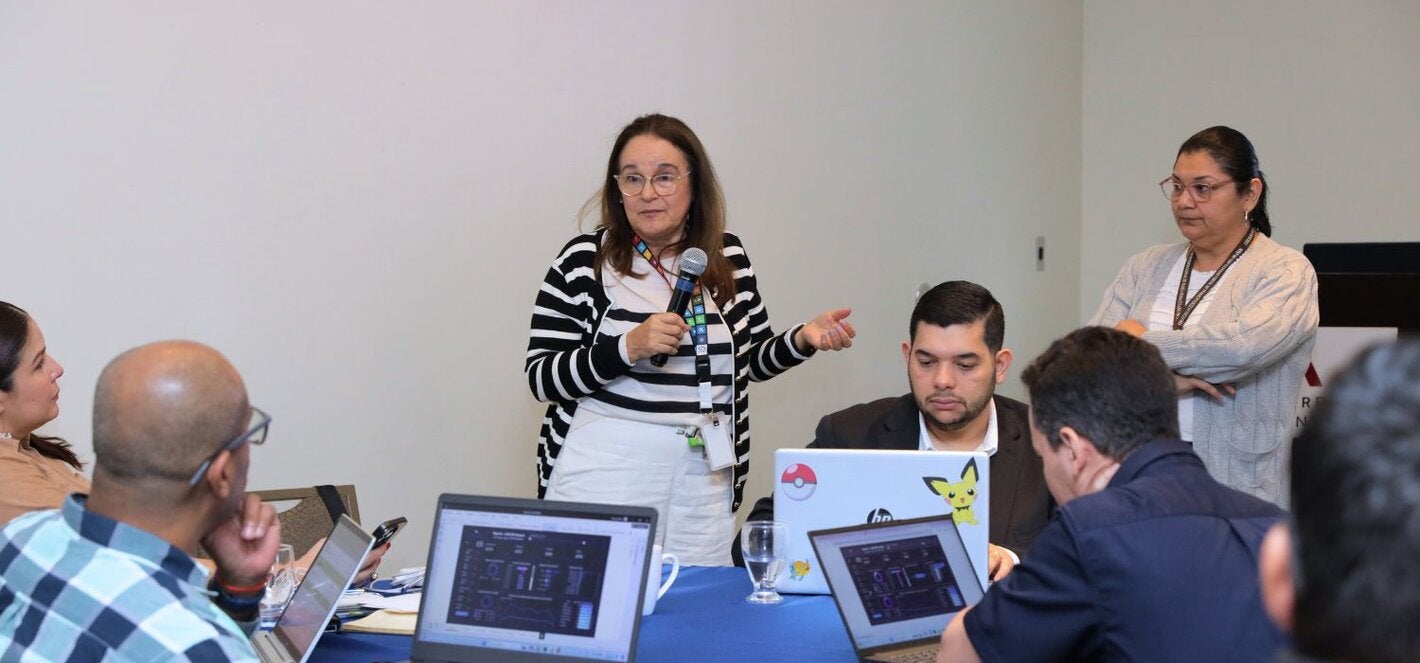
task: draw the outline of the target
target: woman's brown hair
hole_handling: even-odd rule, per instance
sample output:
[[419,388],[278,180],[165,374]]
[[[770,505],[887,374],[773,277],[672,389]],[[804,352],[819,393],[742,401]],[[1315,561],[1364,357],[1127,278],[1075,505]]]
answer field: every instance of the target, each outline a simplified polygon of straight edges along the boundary
[[723,254],[723,234],[725,230],[725,213],[723,193],[707,153],[695,133],[682,120],[659,114],[651,114],[636,118],[621,131],[611,150],[600,194],[600,220],[597,227],[607,229],[605,241],[596,258],[595,269],[599,280],[603,266],[609,265],[620,274],[630,275],[633,260],[637,257],[632,245],[632,229],[621,201],[622,195],[611,176],[617,173],[621,152],[633,137],[649,135],[664,139],[681,151],[687,161],[692,192],[684,239],[670,247],[678,253],[695,246],[706,252],[709,263],[700,283],[722,310],[735,294],[733,266]]

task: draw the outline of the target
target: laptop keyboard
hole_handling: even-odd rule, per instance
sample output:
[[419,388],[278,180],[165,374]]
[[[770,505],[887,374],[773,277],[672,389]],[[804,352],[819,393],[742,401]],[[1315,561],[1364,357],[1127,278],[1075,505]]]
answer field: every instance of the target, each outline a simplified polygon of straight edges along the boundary
[[935,661],[940,647],[939,643],[920,647],[904,650],[876,654],[868,661],[890,663],[930,663]]

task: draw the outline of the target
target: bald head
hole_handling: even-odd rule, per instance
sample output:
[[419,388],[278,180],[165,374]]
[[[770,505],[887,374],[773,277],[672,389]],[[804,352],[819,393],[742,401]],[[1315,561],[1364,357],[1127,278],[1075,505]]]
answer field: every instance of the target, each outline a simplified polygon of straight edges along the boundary
[[234,367],[217,350],[191,341],[164,341],[131,349],[110,362],[99,378],[94,401],[94,446],[97,468],[115,478],[137,480],[161,478],[185,482],[207,456],[244,430],[251,413],[243,381]]

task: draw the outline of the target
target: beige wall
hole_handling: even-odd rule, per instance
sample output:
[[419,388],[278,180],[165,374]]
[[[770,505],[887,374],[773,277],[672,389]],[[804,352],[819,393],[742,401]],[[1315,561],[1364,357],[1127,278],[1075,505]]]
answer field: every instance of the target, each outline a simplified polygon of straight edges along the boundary
[[[532,495],[534,442],[541,411],[524,388],[521,369],[532,297],[554,251],[574,232],[574,211],[596,187],[611,139],[630,117],[656,109],[686,118],[710,148],[730,199],[730,227],[745,239],[776,326],[786,326],[833,305],[854,305],[859,345],[753,388],[754,468],[748,499],[768,492],[773,447],[803,445],[823,412],[905,389],[898,349],[916,284],[963,277],[987,284],[1004,303],[1018,363],[1003,391],[1019,396],[1018,367],[1095,308],[1101,291],[1126,257],[1149,243],[1177,240],[1156,187],[1184,137],[1210,124],[1230,124],[1254,139],[1269,179],[1276,238],[1282,242],[1420,240],[1414,182],[1420,153],[1420,6],[1412,2],[1304,3],[1272,1],[1191,4],[1095,2],[945,3],[628,3],[294,3],[0,4],[0,233],[8,275],[0,297],[32,310],[67,370],[61,419],[50,427],[90,458],[88,426],[94,377],[123,348],[158,338],[191,337],[223,348],[246,374],[253,400],[276,416],[270,443],[255,455],[254,487],[353,481],[368,521],[406,514],[412,527],[391,557],[400,565],[421,563],[433,497],[440,491]],[[1047,238],[1047,271],[1033,269],[1036,236]]]
[[1239,2],[1208,1],[1185,4],[1156,2],[1088,2],[1084,4],[1084,53],[1080,320],[1093,315],[1104,290],[1126,258],[1148,244],[1180,241],[1167,205],[1154,183],[1169,175],[1178,146],[1194,132],[1216,124],[1232,125],[1253,140],[1270,187],[1269,208],[1277,241],[1299,249],[1307,242],[1420,241],[1420,199],[1415,194],[1420,175],[1420,3],[1406,0],[1331,3],[1278,0]]
[[[967,277],[992,287],[1008,311],[1008,342],[1028,358],[1074,321],[1079,307],[1082,8],[1077,3],[605,2],[350,3],[349,2],[0,3],[0,232],[8,277],[0,297],[31,310],[66,367],[61,418],[50,427],[90,458],[89,420],[94,380],[106,361],[128,346],[161,338],[196,338],[224,350],[246,376],[253,401],[275,416],[269,443],[254,454],[253,488],[355,482],[367,522],[405,514],[412,524],[390,556],[397,566],[422,563],[434,497],[442,491],[532,495],[534,443],[542,412],[524,386],[522,364],[532,300],[552,255],[575,232],[574,211],[597,187],[613,135],[634,115],[656,110],[682,116],[701,134],[723,178],[733,230],[745,239],[775,324],[782,328],[832,306],[853,305],[860,338],[853,351],[823,358],[752,390],[755,453],[749,498],[768,492],[773,448],[807,443],[817,418],[828,410],[906,389],[899,352],[912,295],[920,282]],[[1036,236],[1048,238],[1049,270],[1034,271]]]

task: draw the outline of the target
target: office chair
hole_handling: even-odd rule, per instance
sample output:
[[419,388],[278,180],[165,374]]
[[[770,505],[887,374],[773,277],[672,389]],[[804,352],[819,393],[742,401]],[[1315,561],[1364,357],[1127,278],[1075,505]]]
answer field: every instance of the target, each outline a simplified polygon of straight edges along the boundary
[[251,491],[267,503],[296,502],[293,506],[284,510],[277,507],[282,529],[282,542],[292,544],[296,557],[300,558],[320,539],[328,535],[340,513],[348,513],[353,520],[360,522],[355,486],[348,484],[334,486],[328,485],[286,489]]

